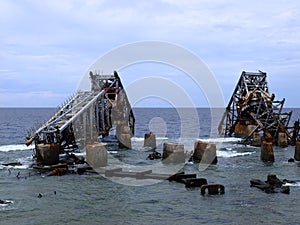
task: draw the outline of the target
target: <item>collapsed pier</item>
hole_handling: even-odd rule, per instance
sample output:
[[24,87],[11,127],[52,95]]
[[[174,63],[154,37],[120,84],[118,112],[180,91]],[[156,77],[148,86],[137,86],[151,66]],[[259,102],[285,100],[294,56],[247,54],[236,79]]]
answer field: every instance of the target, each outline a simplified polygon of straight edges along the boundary
[[[91,70],[90,75],[91,86],[90,91],[79,91],[62,105],[53,116],[41,126],[33,131],[27,138],[27,145],[35,142],[35,157],[39,165],[56,165],[59,161],[59,154],[64,153],[68,154],[78,149],[86,149],[88,163],[93,167],[106,165],[107,151],[105,144],[100,142],[114,130],[119,143],[119,148],[131,148],[131,138],[134,134],[135,118],[120,78],[116,71],[111,75],[104,75],[94,74]],[[293,126],[289,126],[292,112],[283,111],[284,100],[275,100],[275,94],[270,94],[265,72],[247,72],[243,71],[226,108],[219,125],[219,132],[226,137],[241,137],[245,142],[262,148],[262,159],[274,161],[272,146],[274,144],[283,147],[296,144],[295,159],[300,160],[299,120],[295,122]],[[206,158],[205,151],[211,154],[207,163],[217,163],[216,148],[198,148],[196,143],[192,159],[196,161],[202,161]],[[168,145],[164,150],[162,158],[177,161],[176,157],[179,155],[180,162],[184,162],[184,147],[178,148],[170,144],[172,157],[167,156]],[[145,139],[147,146],[151,136],[153,139],[150,147],[155,150],[156,146],[154,135],[150,132]]]
[[294,122],[294,126],[289,127],[292,111],[287,112],[283,111],[283,106],[286,99],[279,100],[275,100],[275,94],[270,94],[267,79],[267,74],[261,71],[255,72],[249,72],[243,71],[240,77],[223,115],[219,125],[219,133],[226,137],[230,137],[232,136],[244,138],[246,142],[255,145],[260,146],[260,140],[262,136],[266,139],[275,144],[280,146],[295,145],[296,141],[299,136],[299,120]]
[[[53,116],[42,125],[28,135],[26,145],[35,144],[35,155],[37,162],[46,165],[50,165],[57,164],[59,160],[59,154],[85,148],[89,144],[93,144],[99,142],[98,138],[108,136],[111,131],[115,130],[116,135],[120,142],[126,147],[127,144],[126,139],[130,138],[134,133],[135,118],[126,94],[119,76],[116,71],[111,75],[106,75],[94,74],[90,71],[91,88],[90,91],[79,91],[62,105]],[[125,138],[121,139],[125,134]]]

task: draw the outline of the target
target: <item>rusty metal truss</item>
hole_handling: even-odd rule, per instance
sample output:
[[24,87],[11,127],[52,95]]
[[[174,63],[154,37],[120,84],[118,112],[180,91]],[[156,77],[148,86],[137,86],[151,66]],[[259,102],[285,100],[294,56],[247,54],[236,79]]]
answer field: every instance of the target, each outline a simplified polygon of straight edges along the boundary
[[234,136],[248,139],[251,138],[254,132],[261,132],[268,131],[275,141],[279,132],[283,132],[287,134],[288,138],[292,140],[292,136],[288,130],[288,126],[292,113],[293,112],[283,112],[283,107],[285,99],[279,101],[275,99],[275,95],[269,93],[269,89],[267,81],[267,74],[261,71],[255,72],[247,72],[243,71],[236,86],[224,113],[219,125],[219,132],[225,136],[229,137]]
[[127,96],[117,72],[115,70],[113,75],[102,75],[90,73],[91,87],[91,91],[80,91],[66,101],[49,120],[29,134],[26,144],[29,145],[34,141],[36,145],[42,143],[52,144],[53,143],[59,143],[60,145],[61,152],[67,149],[75,149],[79,147],[83,147],[87,144],[97,141],[99,137],[104,137],[108,135],[112,128],[116,128],[116,130],[127,128],[127,131],[134,135],[134,130],[135,118],[130,106]]

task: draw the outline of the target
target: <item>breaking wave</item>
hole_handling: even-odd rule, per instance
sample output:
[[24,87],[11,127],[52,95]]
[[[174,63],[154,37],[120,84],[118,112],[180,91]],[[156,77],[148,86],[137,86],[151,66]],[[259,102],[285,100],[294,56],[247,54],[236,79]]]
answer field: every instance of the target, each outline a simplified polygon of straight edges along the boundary
[[[131,140],[136,142],[143,141],[144,141],[144,137],[132,137]],[[156,137],[156,140],[166,140],[169,138],[165,137]]]
[[297,183],[285,183],[284,186],[289,186],[296,187],[300,187],[300,182],[295,182]]
[[197,140],[205,142],[220,143],[230,143],[239,142],[243,139],[239,138],[235,138],[235,137],[226,138],[223,137],[219,138],[213,138],[203,139],[201,138]]
[[34,149],[34,146],[28,146],[28,147],[24,144],[18,144],[16,145],[6,145],[0,146],[0,152],[18,151],[30,150]]
[[256,152],[238,152],[234,150],[230,151],[224,151],[218,150],[217,153],[217,157],[227,158],[238,157],[251,155],[255,153]]

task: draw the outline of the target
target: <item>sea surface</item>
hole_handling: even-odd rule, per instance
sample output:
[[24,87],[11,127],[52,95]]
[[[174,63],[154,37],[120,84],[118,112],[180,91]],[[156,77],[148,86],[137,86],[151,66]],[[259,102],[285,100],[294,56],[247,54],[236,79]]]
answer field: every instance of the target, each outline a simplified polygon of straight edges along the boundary
[[[46,120],[56,110],[53,108],[0,108],[0,199],[13,202],[10,205],[0,204],[0,224],[10,225],[33,224],[39,225],[72,224],[206,224],[300,224],[300,181],[290,185],[290,195],[280,193],[268,194],[256,188],[250,187],[250,179],[257,179],[266,180],[268,174],[276,174],[278,178],[299,181],[300,177],[300,166],[299,162],[288,163],[288,159],[294,157],[294,146],[284,148],[274,147],[275,163],[267,164],[260,160],[260,148],[237,144],[238,138],[229,138],[225,139],[217,135],[216,128],[222,113],[220,110],[212,112],[208,109],[197,109],[197,115],[198,123],[188,109],[179,110],[159,108],[135,108],[134,112],[136,120],[135,135],[132,139],[132,149],[120,150],[116,144],[109,144],[109,164],[115,161],[127,165],[129,171],[137,166],[146,168],[151,167],[159,169],[161,165],[160,160],[146,160],[150,150],[143,147],[143,135],[151,130],[156,134],[158,145],[157,151],[162,152],[162,144],[167,141],[172,141],[184,143],[186,152],[190,152],[196,139],[211,141],[216,143],[218,163],[201,169],[198,164],[187,162],[180,169],[188,173],[196,173],[198,178],[206,178],[211,185],[217,183],[225,185],[225,195],[201,195],[199,188],[185,188],[184,184],[166,181],[155,181],[147,183],[142,183],[130,178],[108,179],[99,174],[70,174],[63,176],[56,176],[46,177],[29,168],[32,163],[33,146],[26,147],[24,143],[28,130]],[[300,109],[293,109],[293,122],[300,117]],[[20,161],[21,165],[11,166],[5,166],[1,164]],[[186,135],[192,130],[190,138]],[[82,150],[81,155],[86,155]],[[216,119],[212,123],[211,118]]]

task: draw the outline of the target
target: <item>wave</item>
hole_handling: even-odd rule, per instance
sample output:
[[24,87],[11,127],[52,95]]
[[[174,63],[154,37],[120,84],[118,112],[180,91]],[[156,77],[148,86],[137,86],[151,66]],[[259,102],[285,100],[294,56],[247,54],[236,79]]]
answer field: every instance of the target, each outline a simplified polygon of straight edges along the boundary
[[[143,141],[144,141],[144,137],[132,137],[131,140],[136,142]],[[165,137],[156,137],[156,140],[166,140],[169,138]]]
[[300,187],[300,182],[296,182],[294,183],[285,183],[284,186],[289,186],[296,187]]
[[117,154],[119,152],[117,151],[108,151],[109,154]]
[[218,138],[214,138],[202,139],[203,138],[197,139],[197,140],[205,142],[220,143],[226,143],[239,142],[243,139],[239,138],[231,137],[228,138],[222,137]]
[[2,168],[6,168],[4,167],[8,168],[11,168],[20,170],[24,170],[28,169],[30,165],[28,164],[21,164],[23,165],[9,166],[2,166]]
[[17,144],[15,145],[6,145],[0,146],[0,152],[18,151],[30,150],[34,149],[34,146],[28,146],[28,147],[24,144]]
[[10,200],[1,200],[5,203],[1,203],[0,206],[7,206],[11,204],[14,204],[14,201]]
[[240,152],[240,153],[236,151],[217,151],[217,157],[227,158],[238,157],[243,156],[247,156],[252,154],[256,152]]

